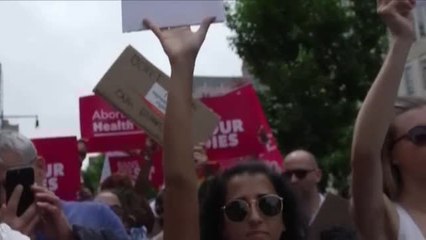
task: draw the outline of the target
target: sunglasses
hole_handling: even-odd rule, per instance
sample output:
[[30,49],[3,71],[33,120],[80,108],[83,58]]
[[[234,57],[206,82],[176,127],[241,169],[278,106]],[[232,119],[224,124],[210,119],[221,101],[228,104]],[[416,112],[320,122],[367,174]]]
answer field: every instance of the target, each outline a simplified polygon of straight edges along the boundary
[[396,139],[391,143],[390,147],[391,149],[398,143],[403,140],[408,140],[412,142],[414,144],[418,146],[425,146],[426,144],[426,125],[424,126],[418,126],[414,127],[411,129],[405,134]]
[[[281,213],[283,209],[283,198],[272,194],[267,194],[269,195],[264,195],[257,198],[256,201],[257,207],[261,212],[264,216],[271,217],[275,216]],[[231,221],[236,222],[241,222],[245,220],[248,215],[250,211],[250,204],[248,201],[241,199],[237,199],[229,202],[224,206],[222,208],[226,217]]]
[[290,179],[291,179],[294,174],[299,180],[303,180],[307,175],[309,173],[315,171],[315,169],[308,170],[304,169],[300,169],[296,170],[293,170],[285,171],[283,174],[284,177],[289,180]]

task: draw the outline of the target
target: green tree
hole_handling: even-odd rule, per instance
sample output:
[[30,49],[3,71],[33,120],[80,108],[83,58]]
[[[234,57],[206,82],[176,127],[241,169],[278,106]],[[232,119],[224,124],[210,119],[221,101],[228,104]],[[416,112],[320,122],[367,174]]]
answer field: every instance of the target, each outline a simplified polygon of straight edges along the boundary
[[104,154],[100,154],[100,155],[94,157],[90,157],[89,160],[89,165],[85,171],[83,173],[84,185],[96,193],[98,189],[102,172],[103,165],[105,160],[105,156]]
[[236,34],[231,39],[232,44],[241,58],[248,64],[249,71],[268,89],[259,93],[265,110],[283,152],[287,153],[295,148],[306,148],[313,152],[318,158],[326,174],[331,173],[337,179],[336,186],[340,189],[345,188],[346,178],[349,173],[349,157],[352,128],[359,105],[381,64],[386,41],[385,29],[376,13],[376,0],[315,0],[293,1],[271,0],[238,0],[228,11],[228,25]]

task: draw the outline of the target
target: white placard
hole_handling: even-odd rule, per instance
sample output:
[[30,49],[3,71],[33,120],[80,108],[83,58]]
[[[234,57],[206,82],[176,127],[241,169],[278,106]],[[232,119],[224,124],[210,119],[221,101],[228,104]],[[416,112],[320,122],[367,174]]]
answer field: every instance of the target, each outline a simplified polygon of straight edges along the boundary
[[141,31],[146,29],[143,25],[143,19],[149,19],[154,23],[160,27],[173,27],[189,25],[198,25],[206,17],[216,17],[215,22],[221,22],[225,21],[225,17],[224,4],[223,0],[177,0],[173,1],[167,0],[122,0],[122,28],[123,32]]
[[165,115],[166,111],[167,103],[167,98],[168,94],[166,90],[157,83],[154,83],[150,90],[148,92],[145,98],[149,103],[164,115]]

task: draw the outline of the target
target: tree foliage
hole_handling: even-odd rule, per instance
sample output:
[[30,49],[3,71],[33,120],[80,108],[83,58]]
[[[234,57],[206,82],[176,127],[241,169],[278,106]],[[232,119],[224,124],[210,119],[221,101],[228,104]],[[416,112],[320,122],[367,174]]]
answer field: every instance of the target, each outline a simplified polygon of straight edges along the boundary
[[376,13],[376,0],[308,0],[300,1],[266,0],[238,0],[228,11],[228,26],[236,33],[231,39],[232,44],[241,58],[248,64],[250,72],[268,89],[260,93],[264,108],[283,152],[287,153],[293,149],[302,148],[312,151],[318,158],[326,173],[332,173],[337,180],[338,188],[344,188],[344,181],[349,172],[349,154],[353,123],[360,103],[364,97],[381,64],[386,41],[385,29]]
[[89,160],[89,165],[85,171],[83,173],[84,185],[95,193],[96,193],[100,184],[100,179],[102,174],[102,170],[105,159],[105,155],[104,154],[100,154],[100,155],[94,157],[90,157]]

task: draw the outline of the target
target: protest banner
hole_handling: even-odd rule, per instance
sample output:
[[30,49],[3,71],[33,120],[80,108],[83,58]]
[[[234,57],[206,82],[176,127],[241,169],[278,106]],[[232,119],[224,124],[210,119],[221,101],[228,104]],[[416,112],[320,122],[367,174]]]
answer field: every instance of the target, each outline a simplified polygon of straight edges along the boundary
[[123,150],[121,151],[144,148],[146,137],[145,133],[123,114],[111,106],[100,97],[95,95],[90,96],[81,97],[79,101],[80,107],[80,125],[82,138],[86,140],[86,143],[88,152],[105,152]]
[[274,137],[268,123],[256,93],[252,85],[248,84],[220,97],[202,98],[203,102],[221,117],[221,119],[212,136],[205,144],[209,159],[217,161],[223,166],[234,165],[230,163],[242,157],[249,157],[276,163],[275,166],[281,166],[282,162],[282,157],[279,151]]
[[108,159],[110,167],[112,173],[118,173],[123,174],[129,176],[132,181],[133,185],[135,183],[141,169],[140,168],[139,162],[141,161],[140,156],[139,158],[134,156],[109,156]]
[[[100,182],[101,183],[107,178],[111,175],[117,173],[123,174],[129,176],[133,183],[134,184],[141,170],[140,161],[145,161],[140,157],[131,155],[125,152],[117,151],[107,152],[105,155],[105,160],[103,166]],[[152,158],[152,164],[148,178],[154,188],[159,189],[163,183],[162,158],[162,152],[160,148],[153,153]]]
[[[278,170],[282,169],[283,158],[279,150],[260,103],[255,91],[251,84],[247,84],[222,96],[205,98],[201,99],[204,104],[214,110],[222,119],[215,129],[212,136],[204,144],[209,161],[214,165],[207,164],[201,168],[197,170],[201,178],[204,171],[204,167],[213,167],[212,171],[217,171],[216,164],[220,164],[220,168],[224,169],[232,166],[241,161],[248,159],[252,159],[263,160]],[[163,183],[162,160],[162,154],[161,149],[157,149],[152,156],[153,164],[151,168],[150,180],[157,188]],[[110,172],[114,172],[118,171],[117,163],[110,163],[108,160],[108,165],[105,169],[111,169]],[[116,161],[123,158],[124,162],[134,160],[125,157],[128,155],[119,155],[124,158],[117,157]],[[130,167],[124,165],[136,165],[133,163],[123,163],[123,168],[130,169]],[[125,170],[132,176],[131,170]]]
[[44,159],[45,163],[45,186],[63,200],[74,200],[77,198],[77,194],[80,188],[80,163],[77,146],[77,141],[76,137],[59,137],[57,138],[40,138],[32,140],[38,152],[38,155]]

